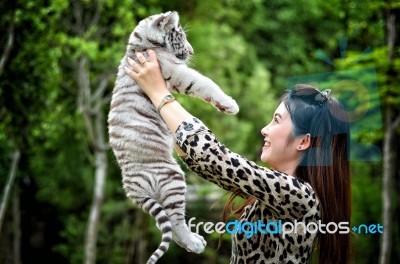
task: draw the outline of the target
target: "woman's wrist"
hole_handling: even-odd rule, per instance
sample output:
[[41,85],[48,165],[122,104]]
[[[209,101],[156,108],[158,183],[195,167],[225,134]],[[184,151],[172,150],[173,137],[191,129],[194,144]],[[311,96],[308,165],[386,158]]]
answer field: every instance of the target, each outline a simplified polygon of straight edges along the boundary
[[163,99],[168,95],[172,95],[171,94],[167,89],[154,89],[151,93],[147,94],[148,96],[152,102],[154,106],[158,108]]
[[175,97],[170,94],[169,94],[165,96],[158,105],[157,108],[158,113],[160,114],[161,109],[167,104],[171,103],[175,101]]

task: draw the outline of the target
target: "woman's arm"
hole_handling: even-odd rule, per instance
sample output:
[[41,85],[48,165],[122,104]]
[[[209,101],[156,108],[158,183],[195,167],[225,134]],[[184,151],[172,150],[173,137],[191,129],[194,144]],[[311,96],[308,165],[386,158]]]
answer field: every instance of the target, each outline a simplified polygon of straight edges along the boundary
[[[269,206],[271,211],[278,215],[290,218],[300,217],[316,206],[316,199],[315,194],[309,184],[302,182],[291,176],[259,166],[252,162],[231,151],[219,142],[211,132],[203,124],[184,109],[176,100],[163,106],[160,111],[161,116],[171,131],[176,133],[177,142],[179,146],[175,148],[180,156],[186,155],[185,162],[192,170],[202,177],[229,191],[238,191],[256,198]],[[133,70],[126,68],[126,72],[135,80],[157,108],[165,96],[170,94],[161,73],[155,52],[149,50],[149,61],[145,62],[143,54],[137,53],[137,58],[143,64],[140,65],[131,60],[129,62]]]
[[177,142],[181,148],[187,155],[184,159],[187,166],[199,176],[213,183],[226,190],[233,192],[237,192],[254,197],[262,203],[274,214],[282,219],[299,219],[309,213],[317,211],[318,202],[315,193],[309,184],[284,173],[259,166],[254,162],[250,161],[236,153],[231,151],[217,140],[214,134],[197,118],[191,117],[183,122],[178,128],[175,134]]

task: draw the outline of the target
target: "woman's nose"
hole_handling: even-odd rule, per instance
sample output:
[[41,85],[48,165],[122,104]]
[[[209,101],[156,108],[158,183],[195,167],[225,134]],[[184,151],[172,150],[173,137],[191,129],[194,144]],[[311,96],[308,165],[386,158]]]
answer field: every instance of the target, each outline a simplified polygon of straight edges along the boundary
[[261,129],[261,133],[265,138],[266,134],[267,136],[268,126],[265,126],[265,127]]

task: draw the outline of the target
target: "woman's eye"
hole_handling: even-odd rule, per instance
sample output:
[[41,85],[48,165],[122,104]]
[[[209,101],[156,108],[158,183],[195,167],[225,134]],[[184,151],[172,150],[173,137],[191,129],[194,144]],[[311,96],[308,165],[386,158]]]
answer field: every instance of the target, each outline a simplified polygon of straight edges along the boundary
[[278,123],[278,120],[275,116],[273,119],[275,123]]

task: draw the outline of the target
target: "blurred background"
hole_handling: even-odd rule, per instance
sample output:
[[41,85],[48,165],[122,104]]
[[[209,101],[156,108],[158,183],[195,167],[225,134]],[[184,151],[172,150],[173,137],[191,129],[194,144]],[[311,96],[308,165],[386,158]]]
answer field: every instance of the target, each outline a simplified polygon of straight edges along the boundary
[[[352,139],[356,152],[351,161],[352,183],[352,225],[379,223],[384,226],[384,234],[356,232],[352,235],[353,263],[400,263],[400,224],[399,211],[400,199],[399,134],[400,112],[400,1],[318,0],[309,1],[271,0],[192,0],[146,1],[124,0],[1,0],[0,6],[0,263],[144,263],[160,242],[161,237],[153,220],[127,199],[121,185],[121,176],[114,157],[107,144],[107,114],[117,68],[124,54],[129,35],[140,20],[150,15],[171,10],[177,10],[196,54],[190,65],[214,80],[227,93],[236,99],[241,109],[237,116],[224,115],[200,100],[179,96],[178,100],[194,115],[203,120],[226,146],[248,158],[258,162],[263,142],[259,132],[270,120],[279,98],[294,82],[307,82],[333,89],[332,95],[343,98],[350,112],[355,114]],[[230,195],[187,171],[188,194],[187,218],[196,217],[196,223],[202,221],[219,222],[223,206]],[[217,251],[219,234],[203,234],[209,244],[202,255],[190,254],[174,243],[158,263],[230,263],[230,236],[225,234]]]

